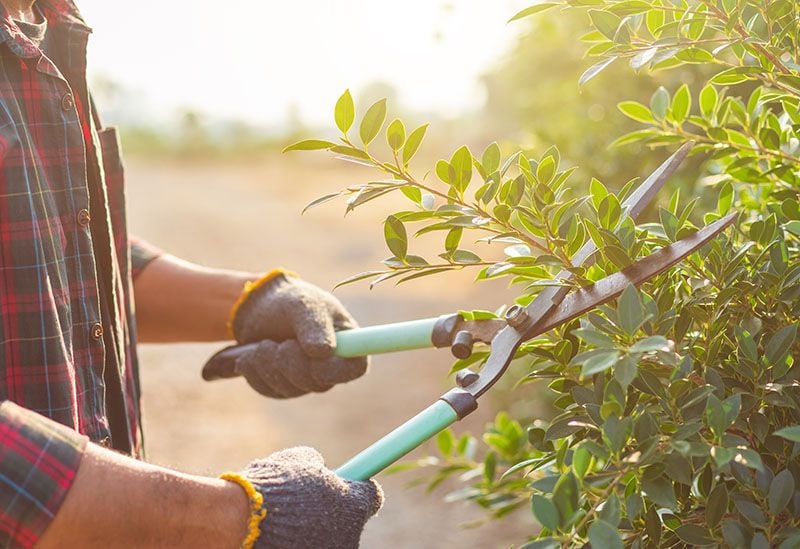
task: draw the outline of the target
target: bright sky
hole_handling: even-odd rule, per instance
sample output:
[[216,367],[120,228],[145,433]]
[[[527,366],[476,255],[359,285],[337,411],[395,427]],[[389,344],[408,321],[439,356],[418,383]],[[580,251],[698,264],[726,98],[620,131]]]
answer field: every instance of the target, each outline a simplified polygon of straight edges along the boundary
[[395,85],[404,106],[448,115],[481,103],[483,97],[478,78],[509,46],[523,25],[505,23],[516,11],[531,4],[532,0],[407,0],[401,3],[387,0],[279,0],[138,0],[131,2],[100,0],[76,0],[85,18],[94,31],[90,44],[90,72],[102,73],[133,90],[141,101],[160,112],[184,105],[218,116],[242,118],[257,123],[279,124],[286,120],[288,109],[295,105],[305,122],[328,124],[336,97],[348,86],[354,93],[370,81],[383,80]]

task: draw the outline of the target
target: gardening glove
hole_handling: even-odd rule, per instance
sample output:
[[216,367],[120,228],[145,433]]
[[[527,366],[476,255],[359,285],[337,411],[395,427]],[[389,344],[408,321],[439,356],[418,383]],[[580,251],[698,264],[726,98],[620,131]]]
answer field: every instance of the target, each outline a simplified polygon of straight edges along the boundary
[[367,357],[343,358],[335,356],[335,331],[356,328],[357,323],[339,301],[331,294],[283,270],[275,270],[246,288],[233,310],[231,320],[232,334],[239,343],[260,342],[256,348],[238,357],[235,366],[236,372],[244,377],[252,388],[264,395],[274,398],[292,398],[311,392],[325,392],[336,384],[358,378],[366,372],[368,365]]
[[306,447],[298,447],[277,452],[264,459],[252,461],[240,475],[225,474],[221,477],[242,484],[251,500],[251,519],[244,547],[268,548],[272,549],[306,547],[357,548],[366,522],[380,509],[383,503],[383,492],[375,481],[348,481],[339,477],[325,466],[323,458],[316,450]]

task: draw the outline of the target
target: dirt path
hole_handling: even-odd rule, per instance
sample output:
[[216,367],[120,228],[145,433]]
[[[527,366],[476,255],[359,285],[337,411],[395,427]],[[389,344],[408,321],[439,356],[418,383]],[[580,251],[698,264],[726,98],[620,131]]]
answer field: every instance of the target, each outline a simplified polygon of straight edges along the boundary
[[[177,255],[203,264],[260,271],[276,266],[286,266],[326,289],[355,272],[372,269],[387,255],[380,237],[381,208],[370,207],[342,219],[343,203],[328,205],[299,216],[303,205],[319,195],[366,179],[360,168],[310,158],[277,156],[257,163],[128,163],[129,218],[132,231]],[[369,376],[321,395],[312,395],[289,401],[263,400],[240,380],[204,384],[198,374],[203,361],[221,345],[189,344],[141,346],[146,437],[149,460],[203,474],[241,468],[248,460],[291,445],[313,445],[323,453],[331,466],[342,462],[436,399],[447,386],[445,374],[451,362],[445,351],[423,351],[375,357]],[[413,473],[380,478],[388,497],[384,510],[369,524],[362,543],[364,548],[393,547],[477,548],[506,546],[521,541],[535,528],[529,513],[518,512],[515,520],[465,530],[461,525],[483,515],[476,507],[441,502],[443,491],[428,497],[421,488],[405,489]],[[363,282],[336,291],[363,325],[432,316],[465,308],[493,308],[511,298],[502,285],[471,285],[472,272],[396,286],[381,286],[370,292]],[[459,425],[457,430],[477,432],[493,413],[491,402],[485,402],[481,411]]]

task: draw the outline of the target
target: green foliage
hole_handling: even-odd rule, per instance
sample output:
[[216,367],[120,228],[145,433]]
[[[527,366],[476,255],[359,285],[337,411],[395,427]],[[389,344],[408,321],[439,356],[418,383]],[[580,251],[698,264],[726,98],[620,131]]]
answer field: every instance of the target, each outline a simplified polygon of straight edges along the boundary
[[[431,490],[455,475],[466,485],[447,499],[473,501],[497,519],[523,508],[542,526],[523,546],[664,547],[672,546],[797,547],[800,542],[800,377],[796,319],[800,310],[800,57],[798,4],[792,1],[698,0],[671,3],[664,0],[573,0],[538,4],[513,17],[518,20],[543,11],[582,12],[591,27],[583,38],[596,62],[580,77],[588,90],[597,75],[624,62],[653,81],[649,99],[633,97],[619,103],[619,111],[639,126],[616,141],[659,147],[694,141],[694,153],[705,161],[699,182],[717,195],[716,207],[702,216],[704,223],[716,220],[734,208],[741,214],[736,228],[639,289],[629,287],[617,301],[524,344],[517,355],[526,365],[520,384],[535,383],[554,397],[555,414],[545,420],[500,412],[480,439],[447,431],[438,438],[439,455],[405,466],[427,468]],[[392,256],[384,261],[385,269],[364,273],[349,280],[408,280],[455,269],[476,268],[478,280],[503,277],[519,288],[519,303],[526,304],[564,268],[575,272],[574,284],[584,285],[625,267],[636,259],[695,231],[696,197],[686,202],[677,191],[655,221],[636,226],[619,206],[631,184],[615,194],[597,179],[576,187],[555,146],[535,155],[491,144],[479,155],[463,146],[434,165],[429,181],[411,174],[409,161],[421,144],[425,126],[406,137],[401,123],[392,122],[387,131],[387,161],[368,147],[386,120],[385,104],[375,104],[361,122],[363,148],[349,142],[343,123],[341,144],[305,143],[298,148],[323,148],[388,174],[390,178],[356,185],[318,201],[345,194],[349,210],[391,192],[401,191],[411,205],[386,219],[384,237]],[[432,262],[409,253],[409,234],[441,233],[444,251]],[[707,81],[675,84],[660,74],[684,65],[702,65]],[[589,238],[599,247],[592,265],[572,266],[573,255]],[[479,347],[472,358],[457,362],[454,370],[483,361],[488,353]],[[463,248],[466,231],[476,233],[480,247]]]

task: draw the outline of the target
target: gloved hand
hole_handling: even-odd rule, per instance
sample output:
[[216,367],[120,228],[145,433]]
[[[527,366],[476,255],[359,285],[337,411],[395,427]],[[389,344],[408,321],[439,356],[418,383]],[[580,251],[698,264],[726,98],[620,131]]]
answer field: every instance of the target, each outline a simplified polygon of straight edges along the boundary
[[383,492],[375,481],[351,481],[343,480],[325,466],[322,456],[312,448],[300,447],[280,451],[264,459],[251,462],[242,474],[263,497],[263,505],[267,513],[260,523],[260,534],[255,544],[256,548],[291,548],[304,547],[357,548],[366,521],[379,510],[383,503]]
[[362,357],[344,359],[335,356],[335,331],[354,328],[358,325],[344,307],[333,295],[294,276],[278,271],[248,293],[242,303],[236,308],[232,322],[232,332],[238,343],[262,342],[253,350],[237,358],[236,369],[257,392],[273,398],[291,398],[311,392],[324,392],[336,384],[352,380],[364,374],[368,366],[368,358]]

